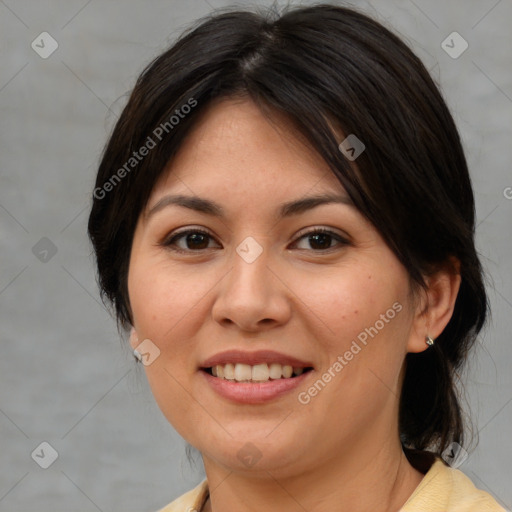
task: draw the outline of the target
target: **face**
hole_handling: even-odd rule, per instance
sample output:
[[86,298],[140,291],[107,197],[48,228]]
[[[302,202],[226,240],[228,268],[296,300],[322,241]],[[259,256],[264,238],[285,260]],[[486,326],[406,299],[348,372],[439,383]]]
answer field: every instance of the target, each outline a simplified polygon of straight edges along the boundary
[[[321,157],[300,142],[289,123],[281,117],[271,124],[250,101],[225,100],[211,105],[157,184],[136,227],[129,266],[128,289],[138,343],[148,339],[156,358],[145,368],[150,387],[164,415],[177,431],[201,452],[206,462],[241,471],[270,470],[281,475],[310,470],[369,442],[382,444],[396,431],[401,369],[415,326],[407,272],[372,225],[350,204],[345,191]],[[202,211],[173,202],[169,196],[196,197],[214,203],[222,212]],[[282,211],[284,204],[326,194],[340,196],[340,202],[308,204]],[[253,470],[251,460],[259,459]]]

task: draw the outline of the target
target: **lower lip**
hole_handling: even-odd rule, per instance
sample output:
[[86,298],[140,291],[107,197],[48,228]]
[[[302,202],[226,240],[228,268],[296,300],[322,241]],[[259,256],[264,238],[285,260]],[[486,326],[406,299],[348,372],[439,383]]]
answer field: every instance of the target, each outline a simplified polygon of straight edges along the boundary
[[223,397],[238,403],[251,404],[258,404],[265,403],[289,393],[298,387],[313,371],[313,369],[300,375],[292,378],[277,379],[259,383],[239,383],[221,378],[215,377],[200,369],[200,372],[214,391]]

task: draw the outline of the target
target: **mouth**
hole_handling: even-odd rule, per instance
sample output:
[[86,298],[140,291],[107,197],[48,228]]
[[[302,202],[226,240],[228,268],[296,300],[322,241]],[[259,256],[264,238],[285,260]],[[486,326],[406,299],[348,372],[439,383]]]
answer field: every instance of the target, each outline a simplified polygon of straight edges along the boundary
[[201,368],[202,371],[215,378],[230,381],[234,383],[262,383],[279,380],[296,378],[313,370],[313,366],[294,366],[286,364],[274,363],[263,363],[252,365],[241,363],[225,363]]
[[235,350],[229,350],[210,357],[202,362],[198,368],[199,372],[204,378],[204,383],[219,396],[232,402],[243,404],[264,404],[288,396],[296,389],[306,382],[314,372],[315,368],[310,361],[304,361],[286,354],[270,350],[249,351]]

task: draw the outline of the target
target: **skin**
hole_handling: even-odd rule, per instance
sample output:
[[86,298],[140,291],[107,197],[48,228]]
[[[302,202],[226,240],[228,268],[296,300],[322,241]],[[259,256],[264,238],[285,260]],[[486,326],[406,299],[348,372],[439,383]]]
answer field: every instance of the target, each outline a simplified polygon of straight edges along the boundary
[[[201,452],[211,493],[203,510],[272,511],[368,510],[383,511],[399,510],[424,476],[410,465],[401,449],[398,432],[398,402],[405,354],[426,350],[425,336],[438,337],[450,319],[461,278],[443,271],[429,278],[427,293],[412,295],[408,273],[375,229],[352,205],[334,203],[318,206],[301,214],[279,220],[275,216],[282,203],[319,193],[346,192],[317,153],[304,145],[288,120],[276,114],[272,124],[249,99],[212,102],[155,187],[135,230],[128,277],[128,288],[134,323],[133,347],[148,338],[160,349],[160,356],[144,369],[156,400],[166,418],[184,438]],[[219,396],[207,385],[198,368],[207,357],[232,348],[251,350],[273,349],[313,363],[314,370],[299,390],[261,405],[236,404]],[[306,390],[347,350],[360,332],[373,325],[396,301],[403,307],[306,406],[297,399],[298,392]],[[198,196],[218,202],[227,212],[224,220],[172,204],[147,217],[147,213],[162,197],[172,193]],[[186,235],[174,243],[185,252],[177,253],[163,243],[179,228],[202,228],[212,236],[187,243]],[[248,264],[235,250],[250,235],[264,250],[254,262]],[[255,445],[262,458],[250,468],[236,456],[248,441]],[[335,234],[318,242],[303,234],[321,226]],[[344,237],[349,243],[340,243],[334,235]]]

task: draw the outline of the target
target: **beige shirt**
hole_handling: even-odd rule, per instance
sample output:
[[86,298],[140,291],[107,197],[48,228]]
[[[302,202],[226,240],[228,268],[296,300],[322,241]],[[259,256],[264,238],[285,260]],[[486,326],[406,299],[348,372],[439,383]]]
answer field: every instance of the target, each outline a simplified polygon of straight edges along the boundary
[[[413,493],[402,507],[399,512],[507,512],[491,495],[484,491],[477,489],[469,478],[461,471],[448,466],[438,457]],[[201,512],[204,504],[208,497],[208,488],[207,479],[157,512]]]

